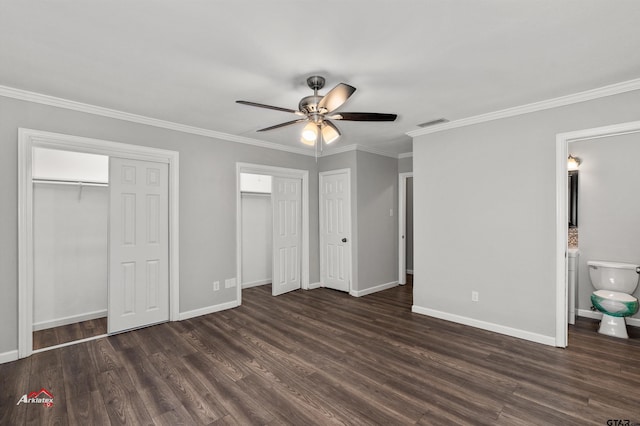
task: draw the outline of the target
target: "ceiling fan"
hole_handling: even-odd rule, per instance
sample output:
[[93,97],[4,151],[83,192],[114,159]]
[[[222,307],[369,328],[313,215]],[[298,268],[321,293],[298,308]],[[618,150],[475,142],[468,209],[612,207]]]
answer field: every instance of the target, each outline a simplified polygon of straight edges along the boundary
[[357,88],[341,82],[323,96],[318,94],[318,90],[323,89],[325,82],[325,78],[318,76],[312,76],[307,79],[307,84],[315,93],[301,99],[297,110],[279,107],[246,101],[239,100],[235,101],[240,104],[275,110],[292,113],[302,117],[294,120],[257,130],[259,132],[267,131],[303,122],[307,122],[301,134],[301,142],[311,146],[315,145],[319,136],[327,145],[333,142],[341,136],[341,132],[331,120],[356,121],[375,121],[380,122],[393,121],[397,118],[396,114],[373,113],[363,112],[333,112],[345,103]]

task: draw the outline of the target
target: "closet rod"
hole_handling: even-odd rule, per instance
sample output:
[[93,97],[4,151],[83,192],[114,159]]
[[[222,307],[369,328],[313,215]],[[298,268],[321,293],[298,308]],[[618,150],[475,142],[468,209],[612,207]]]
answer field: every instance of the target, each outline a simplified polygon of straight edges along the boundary
[[32,179],[33,183],[39,183],[56,184],[67,185],[90,186],[104,187],[108,187],[110,185],[107,183],[92,182],[74,181],[58,180],[50,179]]

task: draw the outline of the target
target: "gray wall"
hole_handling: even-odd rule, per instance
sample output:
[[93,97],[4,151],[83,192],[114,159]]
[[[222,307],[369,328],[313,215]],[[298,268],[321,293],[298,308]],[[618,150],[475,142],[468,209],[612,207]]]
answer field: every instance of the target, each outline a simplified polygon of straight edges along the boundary
[[358,214],[357,218],[358,228],[358,281],[356,290],[360,291],[383,284],[387,284],[398,280],[397,274],[398,256],[397,244],[398,234],[397,206],[398,202],[397,188],[398,182],[397,159],[386,157],[357,150],[357,186]]
[[[552,109],[416,137],[413,144],[414,192],[414,234],[414,302],[416,306],[548,337],[555,337],[556,213],[556,133],[602,126],[639,119],[640,90]],[[471,302],[471,290],[479,291],[479,302]]]
[[413,170],[413,158],[411,157],[407,157],[405,158],[401,158],[397,160],[398,164],[398,173],[412,172]]
[[309,170],[310,188],[310,283],[319,281],[318,242],[318,193],[317,166],[314,157],[298,155],[133,123],[8,98],[0,97],[0,142],[2,149],[0,160],[0,183],[4,200],[0,205],[0,291],[3,295],[0,299],[0,353],[17,349],[17,267],[17,187],[17,129],[21,127],[179,151],[180,158],[180,311],[184,312],[235,300],[235,288],[223,289],[213,294],[212,281],[235,277],[235,208],[228,206],[235,206],[236,161]]
[[[582,160],[579,171],[578,222],[580,255],[579,260],[578,309],[589,310],[591,305],[590,296],[594,289],[588,276],[587,260],[607,260],[640,264],[640,186],[640,168],[637,163],[640,156],[640,133],[569,143],[569,152]],[[636,289],[634,296],[640,298],[640,289]],[[640,318],[640,314],[636,314],[634,318]]]

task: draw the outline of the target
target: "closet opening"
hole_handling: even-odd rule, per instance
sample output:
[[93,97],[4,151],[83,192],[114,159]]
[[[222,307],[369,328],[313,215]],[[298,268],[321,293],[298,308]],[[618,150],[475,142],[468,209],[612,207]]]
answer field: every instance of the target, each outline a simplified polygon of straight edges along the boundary
[[[18,359],[28,357],[33,353],[94,339],[167,321],[179,321],[179,185],[179,154],[173,151],[29,129],[19,128],[18,136]],[[59,334],[66,335],[70,342],[57,344],[48,341],[42,349],[34,349],[34,332],[100,319],[106,317],[106,334],[95,324],[84,324],[84,333],[92,329],[92,337],[82,337],[61,329]],[[75,274],[61,274],[56,256],[71,253],[64,261],[99,252],[104,253],[101,262],[107,262],[107,272],[98,278],[85,277],[87,266],[92,264],[94,273],[101,269],[89,260],[70,265]],[[74,279],[85,287],[105,280],[107,284],[93,294],[100,305],[92,305],[89,300],[77,305],[80,294],[69,295],[68,286]],[[101,191],[107,192],[106,210],[95,208],[77,220],[57,223],[54,219],[78,218],[65,210],[84,206]],[[93,220],[92,232],[106,228],[107,251],[104,251],[104,241],[96,243],[97,236],[89,238],[76,228],[82,220]],[[90,239],[93,246],[75,246],[71,237]],[[58,165],[55,172],[49,169],[34,172],[34,161],[47,166]],[[35,298],[44,295],[55,304],[41,305]],[[82,159],[71,166],[67,161],[73,157]],[[50,238],[39,240],[44,231],[48,230]],[[102,167],[92,163],[92,159],[101,159]],[[62,312],[61,307],[83,309]],[[69,174],[72,167],[79,169],[79,174]],[[98,170],[102,170],[100,178],[92,175]],[[44,201],[35,192],[47,194]],[[62,302],[56,299],[58,295],[66,297]],[[41,208],[47,201],[52,208]],[[48,285],[41,293],[41,282]],[[51,157],[64,154],[66,159]],[[104,294],[108,303],[104,308]]]
[[34,148],[32,162],[33,202],[33,281],[34,285],[32,331],[34,351],[75,341],[107,334],[109,178],[109,156],[54,149]]
[[272,185],[272,177],[268,175],[245,173],[240,173],[240,183],[242,227],[242,266],[241,283],[242,289],[264,285],[272,285],[272,236],[273,232],[272,219],[272,203],[271,199]]
[[[311,287],[309,281],[309,172],[305,170],[293,169],[246,163],[236,163],[236,276],[238,281],[236,307],[242,304],[242,289],[271,283],[271,295],[276,296],[299,289],[307,289]],[[318,287],[320,283],[315,283],[312,288]]]

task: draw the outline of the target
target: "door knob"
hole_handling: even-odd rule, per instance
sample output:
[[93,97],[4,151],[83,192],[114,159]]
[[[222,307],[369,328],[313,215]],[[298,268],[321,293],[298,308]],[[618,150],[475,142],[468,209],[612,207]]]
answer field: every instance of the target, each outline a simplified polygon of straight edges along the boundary
[[347,241],[347,238],[342,238],[341,242],[342,241],[344,243],[348,242]]

